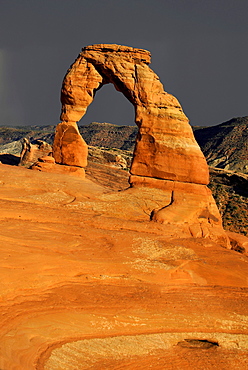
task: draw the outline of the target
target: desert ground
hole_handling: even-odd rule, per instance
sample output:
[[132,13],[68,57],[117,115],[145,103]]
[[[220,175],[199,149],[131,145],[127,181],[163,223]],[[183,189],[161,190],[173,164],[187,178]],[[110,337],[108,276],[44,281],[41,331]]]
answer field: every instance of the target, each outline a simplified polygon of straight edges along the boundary
[[150,369],[248,369],[248,260],[247,255],[225,248],[209,237],[203,238],[193,238],[182,225],[169,224],[165,225],[150,221],[150,212],[163,199],[164,193],[157,189],[129,189],[127,172],[98,164],[89,166],[86,178],[34,171],[25,168],[0,164],[0,190],[1,220],[0,244],[1,262],[1,288],[0,369],[5,370]]

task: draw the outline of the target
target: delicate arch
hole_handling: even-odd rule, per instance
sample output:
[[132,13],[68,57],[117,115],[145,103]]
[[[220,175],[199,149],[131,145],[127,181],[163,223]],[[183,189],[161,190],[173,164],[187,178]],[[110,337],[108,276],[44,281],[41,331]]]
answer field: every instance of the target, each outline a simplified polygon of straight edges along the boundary
[[[116,89],[121,92],[135,106],[135,121],[139,128],[131,170],[132,176],[146,177],[202,184],[207,184],[209,180],[208,167],[204,157],[194,138],[192,130],[184,113],[177,99],[164,91],[163,87],[158,77],[148,66],[151,57],[149,52],[141,49],[117,45],[98,44],[85,47],[68,71],[64,79],[61,92],[62,111],[61,117],[63,129],[58,128],[55,136],[54,149],[54,156],[57,163],[72,164],[63,162],[61,154],[62,140],[65,140],[67,128],[72,125],[74,130],[77,130],[76,122],[80,120],[86,112],[87,108],[92,102],[96,93],[104,84],[113,83]],[[86,145],[82,140],[81,147]],[[81,144],[77,143],[78,149]]]

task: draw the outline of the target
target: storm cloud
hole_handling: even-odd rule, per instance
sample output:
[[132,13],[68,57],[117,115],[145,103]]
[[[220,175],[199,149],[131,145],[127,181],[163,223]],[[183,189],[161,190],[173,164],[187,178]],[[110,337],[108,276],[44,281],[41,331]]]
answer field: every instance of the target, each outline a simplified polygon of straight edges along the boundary
[[[0,1],[0,108],[1,114],[0,125],[46,125],[59,123],[60,110],[60,89],[64,75],[83,47],[87,45],[101,43],[113,43],[142,48],[152,52],[151,68],[158,74],[165,90],[178,98],[192,125],[214,125],[234,117],[248,115],[247,104],[248,97],[247,87],[248,83],[247,64],[248,54],[247,43],[248,25],[247,21],[248,1],[208,0],[152,0],[90,0],[42,0]],[[112,86],[105,86],[97,93],[94,101],[80,123],[87,124],[93,121],[108,122],[119,124],[134,124],[134,109],[121,93],[115,91]]]

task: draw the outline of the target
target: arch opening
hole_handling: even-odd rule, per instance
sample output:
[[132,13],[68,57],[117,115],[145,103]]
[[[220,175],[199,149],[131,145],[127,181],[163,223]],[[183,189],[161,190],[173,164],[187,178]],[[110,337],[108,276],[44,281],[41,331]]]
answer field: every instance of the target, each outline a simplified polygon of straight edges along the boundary
[[135,121],[135,113],[133,104],[120,92],[116,90],[113,84],[109,83],[102,86],[95,94],[94,99],[88,107],[85,115],[78,122],[79,126],[90,124],[92,122],[97,122],[102,123],[104,122],[118,125],[119,126],[136,126]]

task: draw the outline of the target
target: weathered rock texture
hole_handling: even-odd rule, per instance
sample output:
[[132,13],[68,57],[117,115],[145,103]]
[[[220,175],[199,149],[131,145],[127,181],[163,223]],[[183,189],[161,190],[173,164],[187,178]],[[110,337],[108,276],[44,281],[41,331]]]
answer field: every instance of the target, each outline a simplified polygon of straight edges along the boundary
[[[223,170],[210,167],[210,182],[209,186],[219,210],[223,223],[224,229],[243,234],[248,235],[247,227],[248,223],[248,176],[230,171]],[[85,173],[92,173],[92,165],[94,168],[94,177],[96,174],[96,168],[98,167],[102,169],[104,164],[115,165],[115,154],[121,155],[126,160],[129,169],[132,157],[132,153],[127,151],[123,151],[119,149],[112,149],[89,147],[88,165]],[[195,197],[195,204],[196,208],[207,198],[212,195],[208,189],[202,185],[181,183],[182,190],[184,190],[184,199],[188,190],[193,195],[197,187],[199,190],[199,198]],[[179,204],[178,209],[178,216],[180,215],[181,219],[185,219],[188,214],[184,208],[187,202],[179,202],[177,194],[175,182],[168,182],[167,191],[169,184],[174,185],[173,194],[174,202]],[[115,178],[122,172],[126,180],[121,188],[116,188],[116,190],[122,190],[128,188],[128,173],[123,171],[116,171]],[[101,179],[98,175],[96,179],[100,180],[102,185],[105,185],[109,182],[107,172]],[[166,181],[153,179],[158,184],[163,184],[165,189]],[[171,205],[167,210],[168,211],[176,207]],[[212,204],[212,208],[215,203],[209,202],[208,207]],[[110,166],[107,170],[110,171]]]
[[35,163],[38,159],[40,157],[46,156],[52,153],[52,149],[51,145],[42,140],[36,140],[32,143],[29,139],[25,138],[24,137],[22,144],[22,150],[20,156],[20,161],[19,165],[27,167],[29,167]]
[[[85,47],[69,70],[63,81],[61,97],[62,107],[61,120],[68,125],[73,125],[82,118],[94,98],[95,94],[104,84],[113,83],[116,89],[122,92],[135,107],[135,121],[139,128],[131,171],[134,175],[201,184],[207,184],[209,178],[207,164],[195,140],[187,119],[177,99],[164,91],[163,87],[158,77],[149,67],[151,57],[148,51],[125,46],[100,44]],[[69,164],[66,158],[61,157],[61,146],[56,144],[67,136],[67,130],[62,127],[62,131],[57,132],[55,137],[54,152],[55,159],[60,158],[60,163]]]

